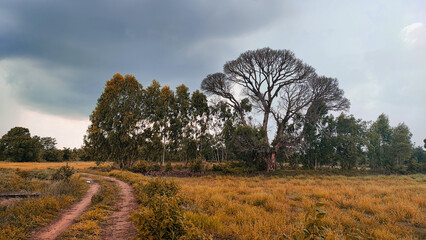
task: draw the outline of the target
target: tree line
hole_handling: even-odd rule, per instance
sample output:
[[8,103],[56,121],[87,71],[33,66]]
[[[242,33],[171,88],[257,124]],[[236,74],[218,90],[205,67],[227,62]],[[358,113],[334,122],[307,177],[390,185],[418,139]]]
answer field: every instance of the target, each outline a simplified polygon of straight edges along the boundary
[[0,161],[23,162],[36,162],[45,161],[49,162],[72,161],[87,160],[84,155],[82,149],[71,149],[69,148],[57,149],[56,145],[57,143],[55,138],[49,137],[31,136],[29,129],[22,127],[14,127],[7,132],[0,140]]
[[[117,73],[107,83],[94,111],[90,116],[91,124],[84,139],[85,145],[83,149],[86,154],[97,161],[115,161],[122,167],[130,167],[139,159],[163,163],[167,161],[188,161],[198,158],[212,161],[243,160],[249,166],[262,170],[273,171],[283,164],[306,168],[335,167],[345,169],[364,167],[375,169],[396,169],[402,166],[416,168],[423,166],[425,153],[422,147],[414,147],[411,141],[411,134],[408,127],[402,123],[395,127],[390,127],[388,117],[382,113],[375,122],[366,122],[343,113],[336,117],[329,113],[349,110],[350,102],[339,87],[337,79],[318,75],[313,68],[299,59],[289,50],[275,50],[267,48],[244,52],[237,59],[226,62],[222,72],[207,75],[201,84],[201,89],[211,97],[209,102],[207,95],[197,90],[190,93],[188,87],[182,84],[173,91],[167,86],[162,86],[155,80],[145,88],[131,75],[123,76]],[[272,139],[271,132],[275,133]]]

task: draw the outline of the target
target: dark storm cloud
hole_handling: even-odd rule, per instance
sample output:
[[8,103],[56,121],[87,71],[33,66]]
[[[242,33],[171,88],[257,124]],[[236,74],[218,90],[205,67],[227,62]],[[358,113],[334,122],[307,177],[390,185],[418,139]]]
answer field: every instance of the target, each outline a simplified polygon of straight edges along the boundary
[[[213,70],[209,67],[215,58],[215,49],[200,49],[206,55],[211,52],[211,57],[201,59],[194,55],[188,54],[189,49],[200,40],[212,38],[224,38],[246,34],[266,26],[284,13],[282,1],[271,1],[266,4],[262,1],[201,1],[197,0],[177,1],[69,1],[20,1],[15,0],[0,2],[0,9],[7,14],[8,24],[4,31],[0,31],[0,59],[29,59],[33,65],[37,64],[37,69],[42,69],[44,74],[38,75],[36,73],[22,76],[19,72],[10,74],[7,80],[15,90],[22,102],[53,112],[60,113],[72,112],[87,115],[93,107],[103,87],[104,82],[117,72],[134,74],[145,86],[154,78],[163,83],[174,85],[180,80],[193,89],[198,88],[199,83],[206,74]],[[50,81],[45,81],[41,84],[34,84],[35,78],[43,78],[46,74],[62,88],[52,89],[46,85]],[[60,71],[65,68],[65,73]]]

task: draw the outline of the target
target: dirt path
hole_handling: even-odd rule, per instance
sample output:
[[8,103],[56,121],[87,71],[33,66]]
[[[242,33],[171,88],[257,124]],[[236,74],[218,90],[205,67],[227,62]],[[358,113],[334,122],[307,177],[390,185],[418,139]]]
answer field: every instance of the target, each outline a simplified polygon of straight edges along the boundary
[[[134,224],[129,219],[131,212],[139,206],[133,193],[133,188],[126,183],[115,178],[89,174],[80,174],[84,176],[90,176],[102,178],[116,183],[119,190],[119,198],[114,206],[116,210],[110,216],[101,234],[101,239],[111,240],[116,239],[122,240],[131,239],[136,235],[136,230]],[[53,240],[59,236],[72,225],[75,219],[79,217],[87,208],[91,203],[91,198],[98,192],[100,187],[98,183],[93,182],[91,178],[85,178],[92,181],[90,188],[80,201],[68,209],[49,225],[34,233],[31,239],[38,240]]]
[[[99,184],[94,182],[93,181],[89,189],[83,197],[82,200],[76,203],[70,208],[69,208],[50,224],[44,227],[35,233],[31,239],[42,240],[46,240],[55,239],[69,227],[71,226],[75,219],[79,217],[87,208],[91,203],[91,199],[99,190]],[[86,180],[91,180],[90,178]]]
[[116,239],[123,240],[132,239],[136,234],[136,229],[133,223],[129,219],[130,215],[132,211],[138,208],[137,202],[133,192],[133,188],[128,184],[115,178],[107,177],[102,178],[115,182],[120,190],[120,197],[114,207],[118,210],[111,214],[108,221],[106,226],[103,230],[101,234],[101,239],[110,240]]

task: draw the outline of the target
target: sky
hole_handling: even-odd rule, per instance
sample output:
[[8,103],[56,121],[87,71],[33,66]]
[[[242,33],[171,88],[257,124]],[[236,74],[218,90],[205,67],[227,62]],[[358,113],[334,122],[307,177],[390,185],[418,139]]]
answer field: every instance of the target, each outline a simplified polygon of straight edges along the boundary
[[49,136],[57,139],[58,147],[81,147],[89,123],[89,117],[108,80],[116,73],[133,74],[144,87],[154,79],[173,88],[183,83],[193,91],[200,88],[201,81],[209,74],[222,71],[224,62],[236,59],[242,52],[267,47],[274,49],[288,49],[294,52],[295,56],[315,68],[318,74],[337,78],[351,104],[350,114],[367,121],[375,120],[382,113],[388,114],[392,127],[404,121],[413,134],[412,140],[421,146],[426,135],[426,13],[426,0],[378,0],[374,1],[314,0],[302,1],[266,0],[214,0],[153,1],[143,0],[77,0],[69,1],[47,0],[1,0],[0,5],[0,137],[16,126],[28,127],[32,135]]

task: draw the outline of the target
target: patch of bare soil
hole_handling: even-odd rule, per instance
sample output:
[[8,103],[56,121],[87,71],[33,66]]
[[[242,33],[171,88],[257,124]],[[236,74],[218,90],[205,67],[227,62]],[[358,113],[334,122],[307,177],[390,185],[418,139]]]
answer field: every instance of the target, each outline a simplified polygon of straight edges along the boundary
[[18,202],[22,200],[22,198],[10,198],[8,199],[1,199],[0,202],[0,206],[10,207],[14,205]]
[[[76,203],[70,208],[66,210],[50,224],[38,230],[37,232],[33,233],[31,239],[38,240],[48,240],[57,238],[61,234],[68,228],[71,226],[75,219],[77,219],[87,208],[91,203],[91,199],[99,190],[99,184],[92,182],[92,183],[89,189],[80,201]],[[90,178],[86,180],[91,180]]]

